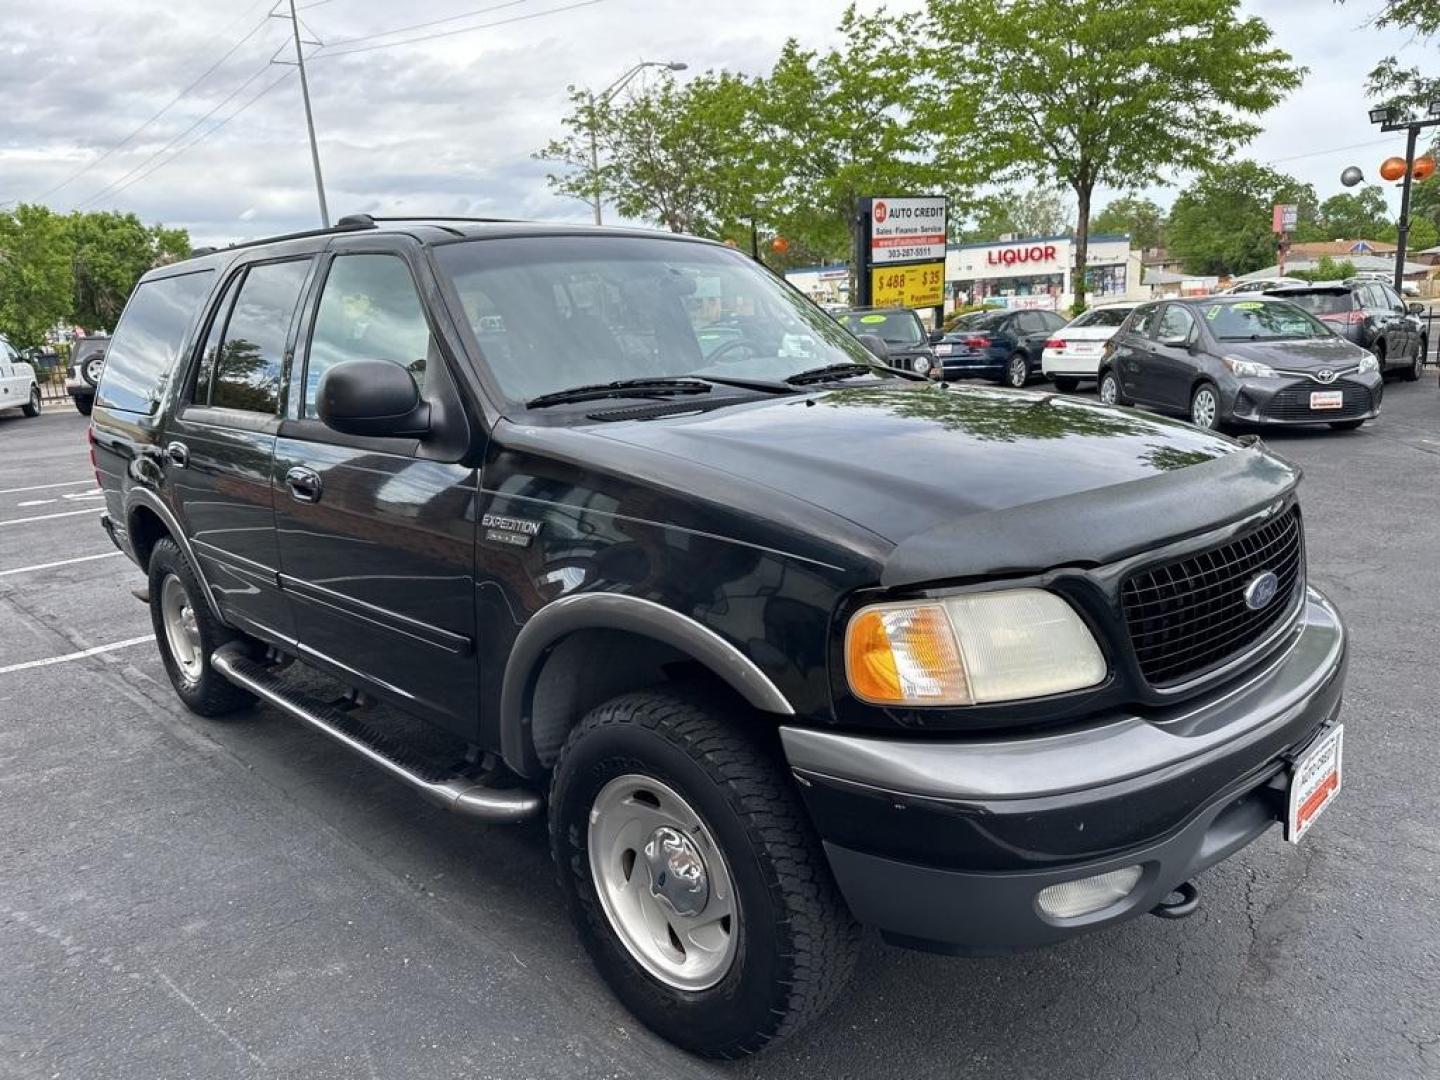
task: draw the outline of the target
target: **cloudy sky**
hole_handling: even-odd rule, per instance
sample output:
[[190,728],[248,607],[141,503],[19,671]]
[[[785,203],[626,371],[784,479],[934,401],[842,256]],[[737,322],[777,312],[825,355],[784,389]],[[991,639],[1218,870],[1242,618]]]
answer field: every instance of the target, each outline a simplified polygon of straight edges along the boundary
[[[304,25],[325,47],[316,51],[309,74],[331,213],[423,213],[588,220],[586,205],[551,195],[531,152],[557,133],[568,83],[601,88],[639,59],[679,60],[692,67],[763,72],[789,35],[816,47],[829,44],[844,0],[728,0],[724,5],[675,0],[298,0]],[[295,68],[268,64],[292,56],[289,21],[264,17],[272,0],[0,0],[0,203],[41,200],[55,207],[133,210],[146,220],[189,227],[197,243],[222,242],[314,225],[318,217]],[[1380,33],[1363,25],[1380,0],[1246,0],[1276,31],[1277,41],[1311,70],[1303,89],[1270,115],[1248,154],[1314,183],[1322,198],[1337,190],[1340,168],[1357,162],[1371,178],[1381,157],[1404,150],[1401,136],[1380,137],[1365,117],[1364,76],[1378,57],[1396,51],[1418,63],[1419,51],[1401,35]],[[1184,177],[1155,176],[1144,184],[1164,204]],[[194,82],[193,88],[137,134],[137,129]],[[385,37],[383,32],[423,23],[434,25]]]

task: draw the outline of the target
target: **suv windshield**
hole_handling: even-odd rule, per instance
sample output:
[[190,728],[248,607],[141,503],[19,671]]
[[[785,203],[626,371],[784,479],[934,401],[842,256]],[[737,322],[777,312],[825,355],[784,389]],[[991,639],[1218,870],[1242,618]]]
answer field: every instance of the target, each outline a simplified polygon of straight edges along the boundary
[[437,260],[452,282],[480,349],[506,397],[523,402],[577,386],[640,379],[702,377],[778,380],[822,366],[877,363],[856,339],[804,297],[736,251],[708,244],[646,237],[560,236],[463,242],[436,248]]
[[1206,306],[1203,315],[1213,336],[1220,341],[1294,339],[1332,337],[1331,331],[1307,312],[1288,302],[1274,301],[1243,301],[1231,303],[1213,303]]
[[926,338],[918,317],[911,310],[898,311],[874,312],[857,311],[847,312],[839,316],[840,323],[854,335],[877,334],[890,345],[909,346],[921,344]]
[[1095,327],[1118,327],[1123,323],[1133,308],[1127,307],[1107,307],[1092,309],[1084,313],[1070,324],[1070,328]]

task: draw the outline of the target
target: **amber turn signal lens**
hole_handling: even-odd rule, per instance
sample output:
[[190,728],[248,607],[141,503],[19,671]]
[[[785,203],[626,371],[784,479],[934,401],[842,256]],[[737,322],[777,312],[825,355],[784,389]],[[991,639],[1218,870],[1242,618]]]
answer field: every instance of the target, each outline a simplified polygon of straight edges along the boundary
[[846,665],[849,684],[856,696],[870,703],[932,705],[971,703],[965,671],[948,618],[940,604],[882,605],[863,610],[850,622],[846,642]]

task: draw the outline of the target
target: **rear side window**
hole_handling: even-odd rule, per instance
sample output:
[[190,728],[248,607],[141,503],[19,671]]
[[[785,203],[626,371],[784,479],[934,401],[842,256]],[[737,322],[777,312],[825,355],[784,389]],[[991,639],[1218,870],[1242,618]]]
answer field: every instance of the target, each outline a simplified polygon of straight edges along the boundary
[[430,332],[413,279],[403,259],[394,255],[357,254],[336,256],[327,275],[312,334],[305,380],[304,417],[315,418],[319,380],[330,367],[351,360],[387,360],[406,368],[420,383],[430,345]]
[[1160,310],[1159,305],[1143,305],[1133,313],[1128,332],[1144,337],[1151,336],[1153,325]]
[[247,273],[226,326],[220,350],[215,361],[210,406],[278,415],[285,347],[302,288],[310,270],[311,259],[252,266]]
[[187,336],[213,281],[213,270],[141,282],[135,289],[107,350],[104,372],[97,394],[98,403],[106,408],[153,415],[160,403],[168,377],[175,368]]

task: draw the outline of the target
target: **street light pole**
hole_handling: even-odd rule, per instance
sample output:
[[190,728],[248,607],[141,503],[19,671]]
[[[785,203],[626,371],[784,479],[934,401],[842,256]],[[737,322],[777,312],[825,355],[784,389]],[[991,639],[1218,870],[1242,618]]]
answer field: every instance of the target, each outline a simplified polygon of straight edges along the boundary
[[1409,229],[1409,211],[1416,149],[1419,132],[1424,128],[1440,125],[1440,97],[1429,102],[1428,119],[1421,120],[1399,121],[1394,118],[1395,109],[1389,106],[1383,106],[1370,110],[1369,117],[1372,123],[1378,124],[1383,132],[1402,131],[1407,132],[1407,145],[1405,157],[1400,214],[1397,226],[1397,247],[1393,285],[1397,294],[1403,295],[1403,279]]
[[322,226],[328,228],[330,224],[319,156],[300,34],[298,17],[294,0],[289,0],[290,16],[292,23],[297,65],[299,72],[316,188]]
[[602,203],[603,187],[599,172],[598,143],[598,108],[607,105],[639,72],[652,67],[664,68],[676,72],[686,70],[688,65],[682,62],[641,61],[624,73],[602,92],[598,100],[594,92],[589,92],[589,120],[588,127],[592,192],[593,221],[597,226],[602,224]]

